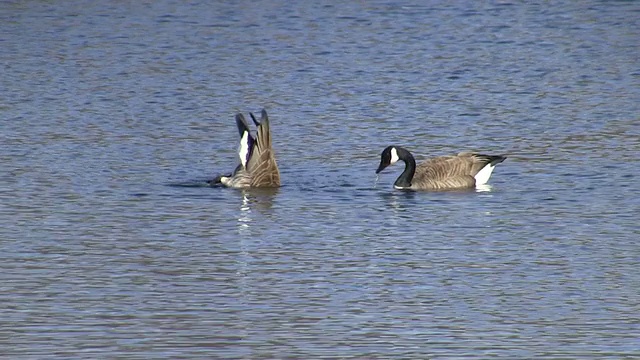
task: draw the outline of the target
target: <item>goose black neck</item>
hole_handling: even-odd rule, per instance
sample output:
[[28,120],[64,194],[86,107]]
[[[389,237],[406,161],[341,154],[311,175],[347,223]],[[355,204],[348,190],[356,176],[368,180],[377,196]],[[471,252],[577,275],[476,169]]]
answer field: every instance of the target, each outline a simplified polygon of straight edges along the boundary
[[396,188],[410,188],[412,180],[414,176],[416,169],[416,162],[414,158],[411,153],[407,150],[400,147],[396,147],[397,154],[399,159],[405,163],[405,168],[401,175],[397,179],[394,184]]

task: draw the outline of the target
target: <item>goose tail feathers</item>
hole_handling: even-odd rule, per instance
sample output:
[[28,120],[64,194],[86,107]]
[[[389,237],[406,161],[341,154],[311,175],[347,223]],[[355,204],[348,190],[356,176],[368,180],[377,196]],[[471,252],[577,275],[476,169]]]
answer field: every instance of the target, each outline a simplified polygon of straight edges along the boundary
[[476,187],[484,185],[488,182],[496,165],[503,162],[507,157],[504,155],[478,155],[485,160],[486,160],[486,164],[474,177],[476,181]]

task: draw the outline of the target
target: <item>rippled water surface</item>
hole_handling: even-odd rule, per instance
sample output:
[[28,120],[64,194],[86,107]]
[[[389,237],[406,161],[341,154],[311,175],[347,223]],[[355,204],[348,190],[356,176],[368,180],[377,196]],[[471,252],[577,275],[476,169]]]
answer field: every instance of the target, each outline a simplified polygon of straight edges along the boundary
[[[0,163],[0,357],[8,359],[76,358],[417,359],[488,358],[518,359],[640,358],[640,175],[640,3],[631,1],[554,1],[541,4],[362,1],[345,3],[273,1],[165,2],[8,1],[0,3]],[[405,146],[420,158],[473,150],[510,156],[495,172],[488,192],[405,193],[394,190],[392,184],[402,170],[399,164],[374,177],[382,148],[392,144]],[[233,117],[236,112],[259,112],[264,106],[269,112],[284,187],[274,191],[243,191],[206,187],[206,180],[235,168],[238,136]]]

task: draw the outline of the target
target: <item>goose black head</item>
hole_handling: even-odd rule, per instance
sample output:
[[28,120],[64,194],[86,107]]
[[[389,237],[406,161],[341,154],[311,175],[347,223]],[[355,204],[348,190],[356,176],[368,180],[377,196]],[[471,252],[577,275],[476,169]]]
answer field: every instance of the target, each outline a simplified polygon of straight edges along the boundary
[[376,174],[380,173],[382,171],[388,166],[393,164],[397,162],[399,159],[396,147],[394,146],[388,146],[388,147],[384,149],[381,155],[381,160],[378,169],[376,170]]

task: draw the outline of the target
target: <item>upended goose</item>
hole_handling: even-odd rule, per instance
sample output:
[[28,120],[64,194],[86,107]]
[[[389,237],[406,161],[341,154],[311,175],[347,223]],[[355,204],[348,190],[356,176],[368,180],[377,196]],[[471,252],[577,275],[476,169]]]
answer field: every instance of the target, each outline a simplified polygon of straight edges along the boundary
[[263,108],[259,122],[251,112],[250,115],[257,128],[255,137],[251,134],[249,126],[244,116],[239,112],[236,116],[236,122],[241,138],[238,153],[240,159],[240,163],[236,168],[232,174],[218,177],[210,182],[211,185],[221,184],[228,187],[237,188],[274,188],[280,186],[280,175],[272,146],[268,115]]
[[382,151],[380,165],[376,171],[376,175],[389,166],[400,160],[404,161],[405,169],[394,183],[394,188],[408,190],[430,190],[434,191],[443,190],[470,189],[487,183],[496,165],[504,161],[507,156],[499,155],[488,155],[464,152],[453,156],[442,156],[429,159],[417,165],[413,155],[407,150],[398,146],[389,146]]

